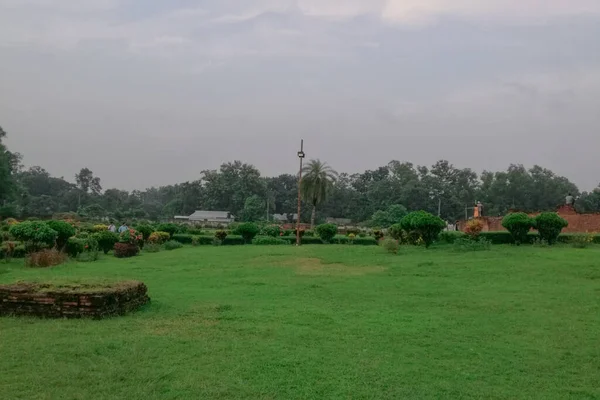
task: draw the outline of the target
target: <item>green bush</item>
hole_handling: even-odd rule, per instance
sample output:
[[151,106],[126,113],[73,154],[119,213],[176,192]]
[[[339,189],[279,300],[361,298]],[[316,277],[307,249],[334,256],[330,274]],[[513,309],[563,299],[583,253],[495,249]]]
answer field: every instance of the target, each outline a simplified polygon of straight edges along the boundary
[[43,248],[50,247],[50,248],[54,246],[58,233],[49,227],[46,223],[38,221],[26,221],[13,225],[10,229],[10,234],[16,239],[23,242],[28,252],[37,251]]
[[312,230],[306,230],[304,234],[305,237],[315,237],[315,232]]
[[446,244],[452,244],[458,239],[465,238],[465,234],[463,232],[453,231],[442,231],[439,236],[438,238],[438,242]]
[[491,250],[491,241],[481,237],[476,240],[471,239],[466,237],[461,237],[463,238],[458,238],[454,241],[453,245],[453,249],[459,252],[482,251]]
[[402,219],[401,224],[402,229],[410,234],[412,231],[419,235],[426,247],[429,247],[432,243],[438,239],[439,235],[446,226],[446,223],[440,218],[424,211],[417,211],[409,214]]
[[404,231],[401,224],[397,223],[389,227],[388,230],[389,235],[394,239],[398,241],[401,241],[404,235]]
[[174,234],[172,238],[173,241],[176,241],[182,244],[192,244],[193,238],[194,236],[190,234]]
[[[509,244],[513,243],[512,235],[508,232],[502,231],[494,231],[492,232],[484,232],[480,233],[479,237],[490,241],[493,245],[505,244]],[[533,235],[536,236],[538,235]]]
[[512,238],[513,243],[519,245],[527,242],[527,237],[531,229],[534,225],[534,220],[525,213],[520,212],[518,213],[512,213],[505,216],[502,221],[502,226],[508,230]]
[[156,231],[149,236],[148,241],[149,243],[158,244],[160,245],[164,243],[169,240],[170,240],[170,235],[168,232]]
[[3,242],[0,248],[0,258],[6,260],[13,258],[24,258],[26,255],[26,248],[21,242],[7,241]]
[[68,255],[73,258],[77,257],[80,254],[84,252],[84,248],[87,241],[83,238],[72,237],[68,239],[65,248],[65,250]]
[[113,249],[115,244],[119,241],[119,237],[117,233],[106,230],[101,232],[96,233],[93,235],[98,244],[99,249],[106,254]]
[[224,230],[217,230],[214,235],[214,238],[219,241],[222,242],[225,240],[228,235],[228,233]]
[[253,238],[258,235],[258,234],[260,230],[258,226],[254,223],[250,222],[245,222],[247,223],[243,223],[238,226],[236,232],[243,237],[246,242],[247,243],[251,243]]
[[374,246],[378,245],[378,243],[376,239],[372,237],[358,237],[353,240],[353,244],[355,245],[370,246]]
[[551,212],[544,212],[535,217],[534,222],[534,227],[538,230],[540,238],[545,241],[550,245],[554,244],[559,236],[563,228],[568,227],[568,222],[564,219],[560,217],[557,213]]
[[204,234],[204,233],[201,229],[197,228],[189,228],[187,231],[188,234],[200,236]]
[[258,236],[253,239],[252,244],[257,245],[289,245],[289,242],[285,240],[281,239],[277,237],[267,236]]
[[158,225],[156,231],[169,233],[170,237],[171,238],[177,233],[181,230],[180,229],[179,225],[172,223],[163,223]]
[[76,234],[75,228],[70,224],[68,222],[56,220],[51,220],[46,223],[50,228],[57,232],[56,243],[56,247],[60,250],[64,249],[67,244],[67,240]]
[[150,253],[156,253],[161,251],[161,245],[154,243],[150,243],[145,246],[144,251]]
[[144,242],[148,241],[150,235],[154,232],[154,228],[150,225],[144,224],[137,226],[136,230],[142,234]]
[[386,252],[394,254],[397,254],[399,249],[399,243],[396,239],[388,238],[383,240],[381,244],[383,249],[384,248]]
[[338,230],[338,229],[337,225],[333,224],[324,224],[317,226],[315,230],[317,234],[324,242],[328,243],[332,241],[337,234]]
[[243,245],[247,243],[246,239],[244,237],[236,235],[229,235],[222,241],[222,245]]
[[172,250],[179,249],[183,247],[183,244],[175,240],[173,240],[166,242],[164,245],[165,250]]
[[268,236],[276,238],[280,237],[281,230],[279,226],[275,225],[267,225],[262,228],[261,235],[264,236]]

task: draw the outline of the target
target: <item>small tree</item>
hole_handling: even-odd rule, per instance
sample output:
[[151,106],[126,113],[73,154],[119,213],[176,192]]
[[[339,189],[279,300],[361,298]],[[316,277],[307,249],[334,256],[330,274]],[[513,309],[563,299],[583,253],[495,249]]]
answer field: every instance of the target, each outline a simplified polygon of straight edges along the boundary
[[514,243],[518,245],[526,243],[528,234],[531,229],[534,225],[534,220],[525,213],[520,212],[518,213],[512,213],[505,216],[502,221],[502,226],[507,229],[510,233]]
[[243,223],[238,226],[236,230],[244,239],[247,243],[251,243],[255,236],[257,236],[260,231],[259,227],[256,224],[249,222],[245,223]]
[[46,247],[53,247],[55,243],[58,233],[47,225],[46,223],[39,221],[26,221],[12,226],[10,229],[10,234],[18,240],[24,242],[27,252],[34,252]]
[[483,229],[483,223],[478,219],[474,219],[467,222],[465,230],[465,234],[471,239],[473,240],[477,240]]
[[106,230],[93,234],[94,237],[98,243],[99,249],[103,251],[105,255],[106,254],[113,249],[115,244],[119,241],[119,237],[116,233]]
[[446,223],[440,218],[424,211],[419,211],[417,212],[412,212],[402,219],[401,225],[404,230],[410,234],[413,232],[419,235],[427,248],[437,239],[439,235],[446,226]]
[[338,231],[337,225],[333,224],[324,224],[317,226],[315,230],[317,234],[324,242],[329,243],[334,238]]
[[552,212],[544,212],[537,216],[534,220],[534,226],[538,231],[541,239],[545,240],[549,245],[554,244],[559,236],[563,228],[568,227],[568,222],[557,214]]

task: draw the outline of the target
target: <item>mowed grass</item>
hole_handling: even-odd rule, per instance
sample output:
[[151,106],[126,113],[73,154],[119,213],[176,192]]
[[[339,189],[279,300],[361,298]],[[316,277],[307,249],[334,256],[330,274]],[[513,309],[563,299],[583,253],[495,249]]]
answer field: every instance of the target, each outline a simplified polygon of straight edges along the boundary
[[24,280],[65,282],[70,281],[138,279],[148,284],[152,304],[135,314],[100,321],[0,318],[0,399],[402,399],[454,398],[511,399],[600,399],[600,248],[578,249],[495,246],[491,252],[455,253],[448,247],[426,249],[406,248],[397,256],[384,253],[380,247],[337,246],[271,247],[248,246],[187,248],[122,260],[106,257],[95,263],[74,263],[47,270],[25,269],[20,262],[0,265],[0,283]]

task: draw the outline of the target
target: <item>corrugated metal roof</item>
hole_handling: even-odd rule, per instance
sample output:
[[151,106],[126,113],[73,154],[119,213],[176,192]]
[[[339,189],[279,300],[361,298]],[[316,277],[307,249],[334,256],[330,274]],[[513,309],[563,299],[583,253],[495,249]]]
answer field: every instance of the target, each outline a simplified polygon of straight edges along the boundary
[[189,217],[190,220],[223,220],[227,221],[233,219],[230,212],[224,211],[205,211],[201,210],[195,212],[191,215]]

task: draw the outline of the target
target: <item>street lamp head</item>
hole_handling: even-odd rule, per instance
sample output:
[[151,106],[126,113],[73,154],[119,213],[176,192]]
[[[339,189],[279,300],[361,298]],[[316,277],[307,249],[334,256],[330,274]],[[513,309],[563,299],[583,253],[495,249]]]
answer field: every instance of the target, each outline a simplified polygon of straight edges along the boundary
[[300,151],[297,153],[299,158],[301,159],[305,158],[305,153],[302,151]]

